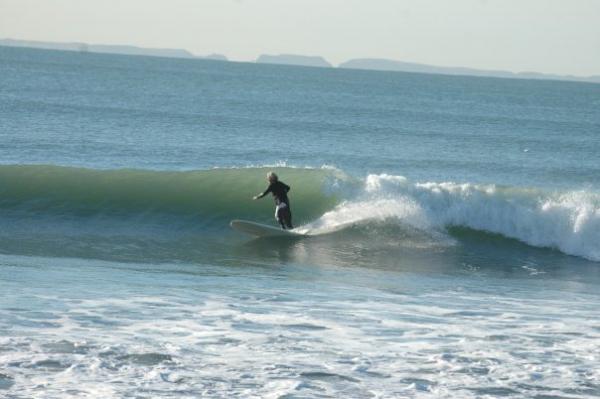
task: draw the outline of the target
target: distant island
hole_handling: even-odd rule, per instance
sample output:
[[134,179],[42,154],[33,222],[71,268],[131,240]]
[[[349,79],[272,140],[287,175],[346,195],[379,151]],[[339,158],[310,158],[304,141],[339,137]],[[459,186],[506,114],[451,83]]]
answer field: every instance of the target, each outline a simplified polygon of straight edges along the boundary
[[196,56],[188,51],[183,49],[144,48],[135,46],[125,45],[116,45],[90,44],[78,42],[51,42],[5,39],[0,39],[0,46],[37,48],[42,49],[98,53],[118,54],[127,55],[137,55],[176,58],[197,58],[227,61],[227,58],[223,55],[217,54],[213,54],[206,56]]
[[600,76],[581,77],[569,75],[563,75],[545,74],[534,72],[525,72],[515,73],[507,71],[495,70],[482,70],[464,67],[451,67],[435,66],[424,64],[405,62],[387,59],[364,58],[362,59],[353,59],[343,63],[338,66],[340,68],[403,72],[450,75],[476,76],[506,78],[537,79],[565,80],[574,81],[600,82]]
[[[400,61],[388,59],[368,58],[358,58],[341,63],[337,68],[346,69],[355,69],[433,74],[490,77],[520,79],[537,79],[575,81],[600,83],[600,75],[584,77],[568,75],[545,74],[536,72],[522,72],[516,73],[499,70],[483,70],[465,67],[447,67]],[[26,47],[43,49],[99,53],[104,53],[194,59],[206,59],[228,61],[226,56],[219,54],[212,54],[204,56],[197,56],[186,50],[180,49],[147,48],[125,45],[113,45],[91,44],[76,42],[67,43],[19,40],[11,39],[0,39],[0,46],[21,47]],[[254,62],[262,64],[275,64],[318,67],[330,68],[334,66],[321,56],[309,56],[289,54],[270,55],[262,54]]]
[[318,56],[308,56],[288,54],[272,55],[267,55],[263,54],[256,59],[256,63],[276,64],[291,65],[303,66],[318,67],[332,67],[332,65],[322,57]]

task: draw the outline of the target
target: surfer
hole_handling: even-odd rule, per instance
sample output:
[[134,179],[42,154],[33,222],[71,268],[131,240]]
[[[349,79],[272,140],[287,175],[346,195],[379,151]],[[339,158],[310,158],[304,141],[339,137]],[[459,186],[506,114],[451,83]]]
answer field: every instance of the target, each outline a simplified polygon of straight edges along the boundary
[[289,201],[287,194],[290,190],[289,186],[279,180],[277,174],[270,172],[267,175],[269,185],[265,191],[253,197],[254,200],[260,199],[270,193],[273,195],[276,207],[275,210],[275,217],[283,229],[293,229],[291,211]]

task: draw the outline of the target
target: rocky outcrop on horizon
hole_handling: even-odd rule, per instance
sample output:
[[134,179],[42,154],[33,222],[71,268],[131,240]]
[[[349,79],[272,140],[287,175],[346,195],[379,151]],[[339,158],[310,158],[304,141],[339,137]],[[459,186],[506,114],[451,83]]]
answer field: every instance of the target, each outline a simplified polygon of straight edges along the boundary
[[256,63],[276,64],[289,65],[305,66],[316,67],[332,67],[332,65],[321,56],[310,56],[287,54],[273,55],[269,55],[263,54],[256,59]]
[[229,61],[227,57],[226,56],[221,54],[214,53],[204,56],[196,56],[195,58],[211,60],[224,61]]
[[41,49],[97,53],[110,54],[133,55],[179,58],[194,58],[218,60],[227,61],[226,57],[219,54],[213,54],[206,56],[196,56],[187,50],[181,49],[157,48],[147,48],[128,45],[116,45],[90,44],[79,42],[52,42],[6,39],[0,39],[0,46],[37,48]]
[[525,72],[515,73],[507,71],[495,70],[481,70],[472,68],[460,67],[447,67],[399,61],[388,59],[366,58],[352,59],[341,64],[337,67],[345,69],[358,69],[384,71],[405,72],[448,75],[475,76],[506,78],[535,79],[545,79],[596,82],[600,83],[600,76],[579,77],[570,75],[562,75],[546,74],[534,72]]

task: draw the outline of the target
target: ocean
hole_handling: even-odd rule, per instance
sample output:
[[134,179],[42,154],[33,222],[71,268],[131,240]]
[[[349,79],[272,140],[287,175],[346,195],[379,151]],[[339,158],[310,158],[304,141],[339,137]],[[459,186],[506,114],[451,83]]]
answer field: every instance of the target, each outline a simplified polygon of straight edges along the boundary
[[[0,397],[15,398],[583,398],[600,397],[600,84],[414,74],[68,52],[0,47]],[[253,239],[229,228],[232,218],[275,225],[272,199],[251,200],[268,185],[264,176],[271,170],[290,186],[291,207],[296,228],[312,236],[300,239]]]

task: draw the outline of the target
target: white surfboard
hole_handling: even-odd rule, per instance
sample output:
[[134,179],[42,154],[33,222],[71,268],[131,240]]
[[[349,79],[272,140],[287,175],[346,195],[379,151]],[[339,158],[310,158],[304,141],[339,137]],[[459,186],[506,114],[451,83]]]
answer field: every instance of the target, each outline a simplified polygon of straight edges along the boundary
[[302,237],[307,235],[305,234],[298,233],[291,230],[284,230],[280,228],[249,221],[239,220],[232,220],[229,225],[235,230],[257,237]]

